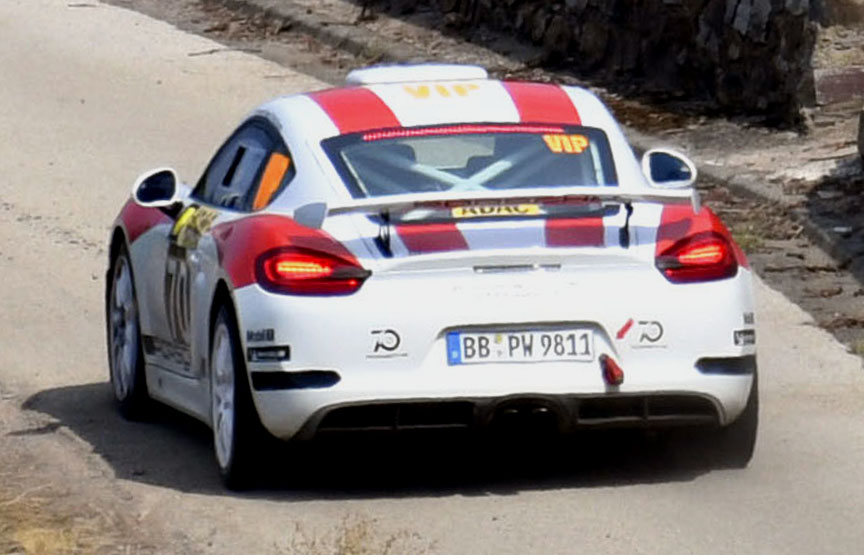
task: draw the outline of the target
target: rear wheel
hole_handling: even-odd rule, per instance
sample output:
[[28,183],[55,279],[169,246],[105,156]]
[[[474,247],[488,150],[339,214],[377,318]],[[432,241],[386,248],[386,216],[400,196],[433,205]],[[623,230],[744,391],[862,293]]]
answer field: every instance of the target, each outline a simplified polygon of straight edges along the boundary
[[108,297],[107,316],[107,326],[110,378],[114,395],[122,415],[130,421],[145,418],[150,402],[146,383],[145,366],[141,342],[137,302],[131,265],[126,247],[122,245],[111,270],[111,285]]
[[211,345],[210,367],[211,385],[211,412],[215,454],[223,481],[229,489],[242,489],[249,486],[253,467],[257,459],[262,442],[266,435],[260,422],[251,397],[235,319],[231,310],[224,304],[219,310],[214,324]]
[[754,374],[751,390],[744,410],[735,421],[717,430],[707,438],[703,438],[705,452],[711,458],[713,463],[723,468],[746,468],[753,456],[757,436],[759,404],[758,381],[758,376]]

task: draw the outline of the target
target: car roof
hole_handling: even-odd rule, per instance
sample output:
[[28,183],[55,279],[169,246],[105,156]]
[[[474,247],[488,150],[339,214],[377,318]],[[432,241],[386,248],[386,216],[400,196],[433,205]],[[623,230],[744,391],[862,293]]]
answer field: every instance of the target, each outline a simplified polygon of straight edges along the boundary
[[351,133],[390,128],[479,123],[584,125],[604,129],[617,128],[615,120],[595,95],[583,88],[555,84],[491,79],[481,67],[446,64],[420,64],[412,65],[380,66],[351,71],[344,86],[278,98],[260,107],[257,111],[288,125],[289,121],[305,121],[321,134],[320,139]]

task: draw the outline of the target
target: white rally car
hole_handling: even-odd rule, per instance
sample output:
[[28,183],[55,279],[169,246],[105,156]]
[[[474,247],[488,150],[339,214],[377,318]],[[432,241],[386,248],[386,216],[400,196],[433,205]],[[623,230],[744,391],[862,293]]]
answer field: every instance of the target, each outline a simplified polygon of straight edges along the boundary
[[753,302],[748,261],[718,218],[697,200],[694,164],[674,151],[652,150],[639,163],[610,112],[592,93],[577,87],[491,80],[481,67],[421,65],[367,68],[350,73],[345,87],[278,98],[254,110],[221,147],[191,190],[168,168],[142,175],[112,228],[106,293],[108,352],[114,393],[125,416],[140,417],[152,398],[200,418],[212,427],[217,461],[228,486],[238,485],[257,465],[255,443],[263,437],[302,440],[333,432],[467,429],[547,426],[560,433],[598,427],[704,426],[713,447],[733,466],[745,466],[753,455],[758,413]]

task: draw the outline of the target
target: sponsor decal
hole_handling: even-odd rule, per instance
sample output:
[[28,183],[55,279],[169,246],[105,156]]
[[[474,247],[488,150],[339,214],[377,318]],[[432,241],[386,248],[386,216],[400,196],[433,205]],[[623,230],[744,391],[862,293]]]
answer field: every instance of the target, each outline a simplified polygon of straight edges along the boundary
[[369,331],[372,338],[372,351],[366,358],[391,358],[408,356],[399,350],[402,342],[401,335],[395,330],[386,328],[373,330]]
[[639,326],[640,332],[638,340],[640,344],[656,344],[664,337],[664,329],[661,323],[657,321],[639,321]]
[[617,340],[621,340],[625,338],[627,334],[631,329],[634,324],[634,321],[631,317],[619,330],[616,335]]
[[749,329],[744,330],[735,330],[733,333],[734,344],[737,346],[744,346],[755,345],[756,338],[756,334],[755,330]]
[[543,208],[536,204],[521,204],[517,205],[496,205],[456,207],[451,209],[451,216],[454,218],[475,218],[482,217],[535,216],[544,214]]
[[470,83],[466,84],[443,84],[421,85],[414,86],[408,85],[403,86],[403,90],[415,99],[421,100],[432,97],[443,98],[463,98],[468,96],[471,92],[480,89],[477,84]]
[[743,314],[743,321],[744,325],[754,325],[755,323],[755,317],[753,312],[747,312]]
[[550,151],[556,154],[566,153],[569,154],[581,154],[587,149],[590,143],[588,139],[585,135],[577,134],[570,135],[562,134],[548,134],[543,136],[543,140]]
[[654,320],[636,320],[629,318],[619,330],[616,334],[616,339],[620,341],[625,339],[629,336],[630,345],[634,348],[650,348],[665,347],[666,343],[664,339],[665,335],[665,330],[661,322]]
[[263,328],[265,329],[251,330],[247,330],[246,336],[247,342],[273,342],[275,339],[275,330],[271,328]]

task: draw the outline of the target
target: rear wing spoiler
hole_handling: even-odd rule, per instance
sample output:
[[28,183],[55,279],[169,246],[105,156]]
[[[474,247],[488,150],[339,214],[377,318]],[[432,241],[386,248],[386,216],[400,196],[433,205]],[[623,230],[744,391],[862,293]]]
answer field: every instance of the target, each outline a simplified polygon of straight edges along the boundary
[[614,187],[600,186],[596,187],[539,188],[502,191],[452,191],[399,195],[359,199],[329,206],[323,203],[308,204],[295,210],[294,219],[303,225],[320,228],[325,217],[353,213],[379,214],[383,213],[396,214],[424,208],[447,208],[460,206],[532,203],[599,202],[603,203],[630,204],[637,202],[645,202],[665,204],[691,204],[695,213],[702,209],[698,191],[692,188],[682,189],[670,189],[640,192],[626,192]]

